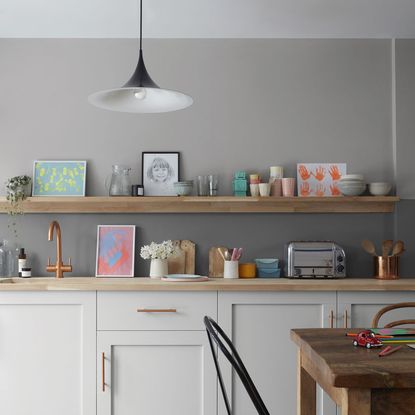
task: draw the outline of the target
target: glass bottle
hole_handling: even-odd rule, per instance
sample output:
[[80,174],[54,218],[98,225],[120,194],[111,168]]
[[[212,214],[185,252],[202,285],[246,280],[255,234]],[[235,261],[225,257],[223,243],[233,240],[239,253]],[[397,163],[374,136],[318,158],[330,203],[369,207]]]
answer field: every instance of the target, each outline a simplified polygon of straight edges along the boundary
[[6,253],[4,247],[4,242],[1,242],[0,245],[0,277],[5,277],[7,276],[6,265]]
[[12,247],[7,240],[3,240],[3,245],[5,253],[5,274],[9,277],[13,277],[17,276],[17,265],[19,249],[15,247]]

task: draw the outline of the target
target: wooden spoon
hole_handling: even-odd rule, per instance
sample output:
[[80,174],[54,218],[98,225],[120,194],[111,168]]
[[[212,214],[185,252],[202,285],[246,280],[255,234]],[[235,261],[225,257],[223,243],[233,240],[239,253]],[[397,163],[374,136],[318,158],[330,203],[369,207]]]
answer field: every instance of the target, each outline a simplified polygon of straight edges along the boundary
[[401,255],[404,251],[404,245],[403,241],[398,240],[395,244],[392,251],[392,256],[397,256]]
[[389,254],[392,248],[393,244],[393,240],[384,240],[382,243],[382,256],[385,257],[389,256]]
[[368,240],[364,240],[363,242],[362,240],[362,246],[365,251],[370,254],[374,256],[376,256],[376,250],[374,245],[373,242],[372,242]]

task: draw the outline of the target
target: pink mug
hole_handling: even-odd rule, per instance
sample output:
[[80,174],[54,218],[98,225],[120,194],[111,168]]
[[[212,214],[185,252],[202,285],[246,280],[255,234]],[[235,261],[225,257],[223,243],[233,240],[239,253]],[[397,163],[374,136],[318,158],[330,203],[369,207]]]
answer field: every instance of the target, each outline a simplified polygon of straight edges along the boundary
[[283,178],[282,181],[282,193],[284,197],[294,197],[296,179],[294,178]]

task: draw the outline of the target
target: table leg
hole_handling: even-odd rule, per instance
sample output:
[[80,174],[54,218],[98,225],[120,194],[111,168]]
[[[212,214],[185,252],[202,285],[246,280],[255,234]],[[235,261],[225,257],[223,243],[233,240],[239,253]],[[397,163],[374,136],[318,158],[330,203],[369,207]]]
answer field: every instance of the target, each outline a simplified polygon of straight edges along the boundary
[[302,366],[301,359],[301,351],[298,352],[297,381],[297,415],[316,415],[316,382],[310,375]]
[[341,409],[341,415],[371,415],[371,389],[344,389],[343,392],[344,392],[342,400]]

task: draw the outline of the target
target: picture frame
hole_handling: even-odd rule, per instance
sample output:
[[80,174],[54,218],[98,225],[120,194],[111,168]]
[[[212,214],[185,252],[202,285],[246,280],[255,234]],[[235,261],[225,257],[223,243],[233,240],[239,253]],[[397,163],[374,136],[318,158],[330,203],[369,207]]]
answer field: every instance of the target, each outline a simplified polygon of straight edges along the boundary
[[97,230],[96,266],[95,277],[134,277],[135,251],[135,239],[136,225],[98,225]]
[[298,197],[338,197],[342,195],[338,187],[338,183],[342,176],[347,173],[347,163],[297,163],[297,175]]
[[57,197],[66,196],[85,196],[86,190],[86,181],[87,161],[83,160],[35,160],[33,164],[32,196],[46,197],[51,196]]
[[180,180],[180,152],[156,152],[142,152],[142,180],[144,188],[144,196],[176,196],[176,193],[172,184]]

